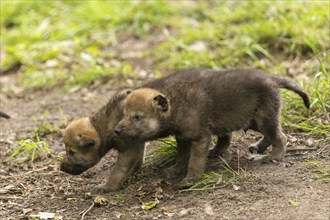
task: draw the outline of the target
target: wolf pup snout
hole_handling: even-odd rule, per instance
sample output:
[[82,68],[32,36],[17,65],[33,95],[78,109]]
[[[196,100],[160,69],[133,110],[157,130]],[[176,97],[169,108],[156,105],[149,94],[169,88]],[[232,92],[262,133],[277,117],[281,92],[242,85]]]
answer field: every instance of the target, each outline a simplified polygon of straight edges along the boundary
[[120,136],[121,132],[122,134],[123,128],[121,125],[117,125],[114,130],[115,134],[118,136]]
[[70,174],[75,175],[81,174],[82,172],[95,165],[101,158],[99,151],[101,139],[98,133],[88,117],[76,120],[69,124],[64,133],[64,141],[66,149],[66,157],[62,162],[60,168],[63,171]]
[[75,164],[68,164],[64,162],[62,162],[60,166],[60,170],[69,174],[74,175],[78,175],[84,172],[84,171],[89,168],[87,168],[83,166]]

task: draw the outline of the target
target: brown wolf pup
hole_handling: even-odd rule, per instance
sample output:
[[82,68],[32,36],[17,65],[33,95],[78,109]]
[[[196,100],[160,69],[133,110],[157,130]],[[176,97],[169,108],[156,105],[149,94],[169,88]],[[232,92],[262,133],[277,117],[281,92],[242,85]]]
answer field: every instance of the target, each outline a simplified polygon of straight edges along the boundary
[[[309,100],[307,94],[297,85],[285,79],[271,76],[259,70],[251,69],[232,69],[224,71],[207,71],[214,73],[195,81],[168,85],[152,86],[135,90],[127,96],[124,102],[124,116],[115,129],[115,133],[122,138],[133,143],[137,143],[171,135],[175,135],[178,149],[176,164],[167,170],[167,176],[171,177],[187,171],[186,177],[181,184],[193,182],[199,179],[204,170],[212,133],[225,135],[240,129],[252,129],[258,131],[265,136],[254,145],[258,152],[263,152],[272,144],[272,152],[262,160],[266,162],[274,160],[282,161],[286,147],[286,137],[283,133],[279,122],[280,106],[280,88],[285,88],[293,91],[301,96],[306,107],[309,108]],[[205,70],[192,70],[192,72],[205,72]]]
[[[66,149],[66,155],[61,164],[60,169],[65,172],[73,175],[77,175],[97,164],[106,153],[112,148],[117,149],[119,153],[118,159],[115,165],[112,169],[106,184],[97,186],[92,189],[92,193],[103,193],[120,189],[128,176],[141,167],[143,162],[144,148],[144,141],[135,143],[123,141],[116,136],[114,132],[114,128],[119,122],[123,116],[123,101],[127,95],[127,91],[121,91],[116,94],[109,102],[96,113],[89,117],[85,117],[75,120],[68,125],[64,132],[64,141]],[[193,82],[210,76],[212,72],[201,72],[183,71],[183,72],[158,79],[144,85],[146,86],[155,87],[171,87],[179,84],[183,82]],[[220,154],[225,149],[229,146],[231,134],[218,136],[218,143],[214,149],[214,153]]]
[[68,125],[65,130],[63,139],[66,147],[66,156],[61,164],[60,169],[65,172],[74,175],[78,175],[98,163],[105,154],[112,148],[118,150],[118,160],[112,170],[106,184],[97,186],[92,189],[92,193],[103,193],[120,189],[129,175],[141,167],[143,163],[144,147],[144,142],[126,144],[114,134],[113,129],[122,116],[122,100],[127,96],[127,91],[121,91],[114,96],[110,101],[95,114],[90,117],[85,117],[75,120]]

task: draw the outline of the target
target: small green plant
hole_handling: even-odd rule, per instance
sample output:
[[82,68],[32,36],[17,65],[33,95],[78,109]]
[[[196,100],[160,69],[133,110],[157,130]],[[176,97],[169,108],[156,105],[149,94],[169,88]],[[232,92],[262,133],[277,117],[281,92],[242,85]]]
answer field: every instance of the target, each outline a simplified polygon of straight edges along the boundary
[[226,175],[214,172],[208,172],[203,174],[201,180],[196,183],[190,184],[188,184],[185,186],[190,188],[186,189],[180,190],[180,192],[189,191],[202,191],[212,189],[214,189],[220,186],[226,186],[232,184],[232,179],[227,177]]
[[115,199],[121,202],[123,202],[125,199],[125,195],[123,194],[118,194],[120,193],[114,195]]
[[49,146],[45,141],[41,141],[37,135],[36,140],[36,141],[31,140],[33,139],[28,139],[20,141],[16,144],[13,146],[14,150],[9,157],[8,160],[14,160],[19,162],[23,162],[27,161],[32,163],[36,161],[35,160],[44,158],[48,158],[51,152],[52,152]]
[[146,162],[147,166],[149,164],[153,166],[160,167],[171,166],[169,165],[174,164],[175,160],[176,148],[176,144],[175,140],[171,139],[164,139],[154,142],[157,143],[157,147],[153,150],[149,151],[146,157]]
[[223,163],[222,167],[223,169],[218,172],[208,172],[203,174],[201,180],[196,183],[185,185],[190,188],[186,189],[180,190],[180,192],[189,191],[200,191],[211,190],[216,188],[220,188],[225,186],[234,185],[234,182],[239,179],[243,179],[247,177],[248,176],[247,171],[240,167],[239,166],[237,171],[232,168],[222,157],[220,157]]
[[35,129],[33,137],[44,137],[49,134],[59,133],[60,131],[60,127],[66,124],[68,120],[66,116],[61,108],[58,109],[62,117],[62,121],[57,123],[52,123],[47,121],[48,110],[45,111],[43,116],[42,119],[38,120],[35,116],[32,116],[32,117],[34,121],[37,126],[37,128]]
[[317,159],[313,156],[310,156],[310,157],[305,164],[306,167],[312,169],[312,172],[315,176],[315,180],[318,182],[330,182],[330,167],[324,166],[319,162],[321,161],[315,160]]
[[34,136],[36,136],[45,137],[46,135],[55,133],[59,132],[60,129],[56,125],[46,121],[44,118],[40,121],[39,122],[35,116],[32,116],[32,117],[35,122],[37,126],[36,130],[35,128]]
[[291,199],[289,200],[289,204],[294,207],[297,207],[299,204],[298,199],[297,195],[295,199]]
[[313,97],[311,104],[311,108],[319,109],[317,110],[320,111],[320,114],[325,114],[325,115],[329,112],[330,108],[330,95],[328,91],[330,90],[330,77],[326,69],[323,64],[323,63],[320,62],[320,64],[322,71],[316,74],[314,78],[314,81],[311,88],[308,90],[311,90],[311,97]]

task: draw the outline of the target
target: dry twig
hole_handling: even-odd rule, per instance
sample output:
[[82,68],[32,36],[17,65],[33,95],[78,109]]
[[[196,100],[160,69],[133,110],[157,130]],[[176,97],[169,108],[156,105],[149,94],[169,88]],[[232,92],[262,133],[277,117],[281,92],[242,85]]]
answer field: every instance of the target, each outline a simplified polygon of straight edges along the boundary
[[78,214],[82,214],[81,220],[83,220],[85,216],[94,206],[94,202],[92,202],[92,205],[87,209],[80,213]]
[[0,175],[0,178],[3,179],[14,178],[28,175],[34,172],[38,172],[49,168],[47,167],[43,167],[43,168],[32,170],[24,173],[8,176]]

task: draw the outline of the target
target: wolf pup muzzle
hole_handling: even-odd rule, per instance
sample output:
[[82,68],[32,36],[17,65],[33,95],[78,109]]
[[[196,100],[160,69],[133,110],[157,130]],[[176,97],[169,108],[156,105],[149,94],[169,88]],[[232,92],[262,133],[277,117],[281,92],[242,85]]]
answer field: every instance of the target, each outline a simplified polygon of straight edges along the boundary
[[75,164],[71,164],[61,163],[60,168],[60,170],[69,174],[74,175],[78,175],[82,173],[89,168],[86,167],[81,165]]

